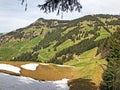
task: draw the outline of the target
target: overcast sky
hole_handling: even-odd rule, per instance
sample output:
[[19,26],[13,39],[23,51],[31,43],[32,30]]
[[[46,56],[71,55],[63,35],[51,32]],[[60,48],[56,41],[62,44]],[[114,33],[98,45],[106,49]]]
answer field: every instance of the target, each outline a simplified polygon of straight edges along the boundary
[[28,25],[33,22],[39,18],[51,19],[64,19],[68,20],[69,18],[69,20],[78,18],[85,15],[92,14],[118,14],[116,15],[120,14],[120,0],[80,0],[81,4],[82,4],[83,8],[81,11],[81,13],[74,12],[72,13],[64,14],[64,16],[65,17],[61,18],[61,16],[56,16],[56,13],[46,14],[45,14],[41,11],[40,11],[38,7],[37,8],[38,3],[43,3],[44,0],[28,0],[28,9],[26,12],[24,9],[25,7],[21,5],[21,4],[20,0],[0,0],[0,32],[9,32],[16,29],[24,27]]

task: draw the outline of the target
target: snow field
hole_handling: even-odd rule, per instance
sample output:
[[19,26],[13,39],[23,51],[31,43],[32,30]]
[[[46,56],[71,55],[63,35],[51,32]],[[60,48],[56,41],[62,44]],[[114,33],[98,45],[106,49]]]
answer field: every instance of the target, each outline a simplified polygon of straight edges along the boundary
[[29,70],[36,70],[36,68],[40,65],[35,63],[31,63],[29,64],[21,65],[22,68]]
[[0,70],[4,70],[9,71],[16,73],[20,73],[20,70],[22,70],[18,67],[13,66],[8,64],[0,64]]
[[31,78],[25,77],[14,76],[2,73],[0,73],[0,90],[69,90],[69,88],[67,84],[68,79],[64,79],[56,81],[41,81],[35,80]]

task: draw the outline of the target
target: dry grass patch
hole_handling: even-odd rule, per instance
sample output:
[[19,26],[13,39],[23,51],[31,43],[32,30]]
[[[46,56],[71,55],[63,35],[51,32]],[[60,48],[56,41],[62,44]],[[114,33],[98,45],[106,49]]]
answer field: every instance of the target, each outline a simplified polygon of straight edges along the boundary
[[39,64],[39,66],[37,66],[36,70],[28,70],[21,67],[21,65],[30,64],[36,63],[34,62],[0,62],[0,64],[7,64],[15,66],[20,68],[21,69],[20,74],[19,74],[12,72],[4,70],[0,70],[0,72],[2,72],[13,75],[19,75],[33,78],[39,80],[59,80],[65,78],[71,79],[76,78],[76,71],[77,71],[75,67],[71,66],[67,67],[69,66],[58,66],[54,64],[49,64],[47,65],[43,64]]
[[35,71],[23,69],[22,67],[21,71],[21,75],[24,76],[31,77],[38,80],[59,80],[65,78],[71,79],[76,77],[75,70],[73,67],[60,67],[53,64],[45,65],[39,64],[39,65]]
[[[66,78],[70,79],[68,83],[68,84],[70,88],[70,90],[98,90],[99,85],[102,80],[102,73],[104,72],[100,65],[105,64],[107,63],[103,60],[92,60],[88,62],[88,61],[78,63],[73,66],[58,66],[55,64],[41,64],[40,62],[39,66],[37,66],[36,70],[29,70],[22,68],[21,65],[29,64],[33,64],[33,62],[0,62],[0,63],[4,64],[8,64],[19,67],[20,68],[21,68],[20,75],[23,76],[29,77],[33,78],[37,80],[51,80],[49,81],[55,80],[59,80],[65,78]],[[18,75],[18,74],[7,71],[5,71],[1,70],[0,72],[8,73],[14,75]]]

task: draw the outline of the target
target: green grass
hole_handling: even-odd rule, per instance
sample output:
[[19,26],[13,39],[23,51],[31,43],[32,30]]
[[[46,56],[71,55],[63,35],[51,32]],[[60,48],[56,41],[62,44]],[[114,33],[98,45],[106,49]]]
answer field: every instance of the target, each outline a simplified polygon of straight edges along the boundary
[[78,57],[82,58],[91,58],[95,57],[98,49],[98,47],[96,47],[83,53]]
[[107,64],[106,60],[104,59],[99,59],[102,57],[99,55],[96,56],[97,50],[98,48],[96,47],[92,49],[85,52],[78,56],[79,55],[74,55],[74,56],[73,60],[71,60],[65,63],[65,65],[68,65],[73,66],[77,68],[77,78],[88,79],[92,79],[90,80],[96,84],[96,86],[100,86],[99,85],[102,79],[102,73],[104,72],[101,66],[101,65],[106,64]]
[[[58,46],[56,51],[54,51],[54,46],[56,43],[56,41],[53,42],[53,44],[46,48],[39,50],[39,53],[38,60],[43,62],[47,62],[48,61],[55,56],[56,53],[62,51],[64,49],[76,44],[80,42],[80,40],[79,40],[74,43],[69,39],[67,40]],[[49,50],[50,50],[50,51],[49,52]]]
[[78,43],[80,41],[78,41],[74,43],[69,39],[67,40],[61,44],[57,47],[57,50],[60,51],[73,45]]
[[84,29],[85,32],[93,30],[95,28],[88,26],[87,25]]
[[63,33],[62,31],[62,35],[64,35],[73,30],[77,27],[75,26],[76,27],[71,27],[67,28]]
[[67,65],[73,65],[77,64],[82,61],[88,61],[99,60],[101,58],[98,54],[96,57],[96,55],[98,48],[99,47],[96,47],[92,49],[85,52],[78,56],[79,55],[74,55],[73,58],[74,56],[73,60],[71,60],[65,63]]
[[14,41],[8,42],[1,46],[0,47],[0,57],[2,57],[2,60],[8,60],[13,59],[11,58],[19,55],[23,53],[31,50],[33,46],[34,48],[35,44],[36,46],[37,44],[41,39],[41,36],[39,36],[31,40],[29,40],[18,42]]
[[84,66],[84,67],[89,65],[93,63],[91,62],[87,62],[89,61],[85,62],[81,62],[71,65],[73,66],[80,67]]
[[56,43],[56,41],[54,41],[53,44],[46,48],[39,50],[38,61],[46,62],[50,60],[55,54],[57,52],[55,52],[53,47]]
[[111,36],[112,35],[103,28],[101,28],[99,32],[100,34],[100,36],[95,39],[95,41],[103,39]]

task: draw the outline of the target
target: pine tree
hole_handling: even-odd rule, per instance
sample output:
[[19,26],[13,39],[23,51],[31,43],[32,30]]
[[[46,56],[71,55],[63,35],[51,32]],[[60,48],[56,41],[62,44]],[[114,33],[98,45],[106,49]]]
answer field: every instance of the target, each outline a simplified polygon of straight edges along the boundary
[[108,63],[107,68],[108,69],[104,72],[103,77],[103,82],[101,86],[101,90],[120,90],[120,31],[118,30],[117,32],[113,34],[111,38],[110,38],[108,42],[109,54],[107,55],[107,59],[106,59]]

